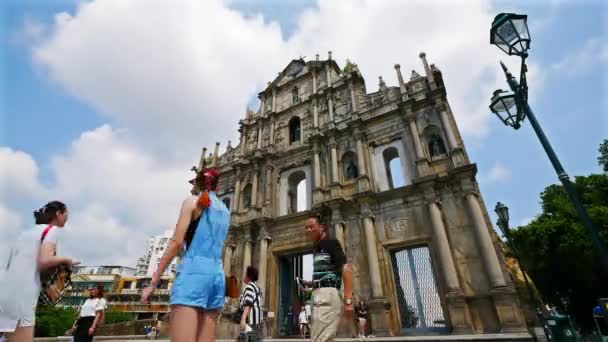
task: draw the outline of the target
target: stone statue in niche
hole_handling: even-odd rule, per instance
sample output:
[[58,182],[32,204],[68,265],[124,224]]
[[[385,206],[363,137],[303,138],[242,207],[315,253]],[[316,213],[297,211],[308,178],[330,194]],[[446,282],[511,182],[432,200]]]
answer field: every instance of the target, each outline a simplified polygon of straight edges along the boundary
[[346,167],[346,179],[350,180],[355,178],[358,177],[358,170],[354,160],[353,161],[352,159],[348,161]]
[[272,99],[266,99],[265,102],[265,112],[271,112],[272,108]]
[[431,157],[433,157],[441,155],[446,154],[446,149],[442,139],[437,134],[433,134],[430,139],[429,142],[429,151],[431,155]]

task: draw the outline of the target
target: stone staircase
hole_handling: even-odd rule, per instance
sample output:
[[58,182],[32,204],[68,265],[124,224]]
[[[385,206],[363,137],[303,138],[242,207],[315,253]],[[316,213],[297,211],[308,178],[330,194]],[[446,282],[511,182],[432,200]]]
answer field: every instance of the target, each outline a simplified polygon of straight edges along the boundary
[[[338,342],[357,342],[361,341],[370,342],[387,342],[410,341],[426,341],[430,342],[449,341],[453,342],[466,341],[477,341],[481,342],[500,341],[515,341],[519,342],[528,341],[534,341],[534,338],[529,333],[505,333],[501,334],[478,334],[456,335],[409,336],[389,337],[380,337],[360,339],[356,338],[338,338],[333,341]],[[133,342],[140,341],[151,341],[142,335],[130,335],[128,336],[95,336],[94,341],[129,341]],[[70,341],[70,337],[63,336],[55,338],[36,338],[33,340],[41,342],[48,341]],[[289,342],[301,342],[307,340],[299,339],[266,338],[264,341]],[[236,339],[218,339],[217,342],[234,342]],[[158,339],[155,341],[170,341],[167,339]]]

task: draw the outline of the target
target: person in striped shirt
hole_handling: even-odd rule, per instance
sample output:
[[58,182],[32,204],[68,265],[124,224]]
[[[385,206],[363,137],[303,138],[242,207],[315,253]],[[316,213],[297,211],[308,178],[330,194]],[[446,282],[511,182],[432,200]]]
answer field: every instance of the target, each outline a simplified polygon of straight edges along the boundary
[[[311,342],[326,342],[334,339],[336,335],[342,313],[348,318],[352,317],[353,311],[353,275],[352,266],[348,264],[341,244],[338,240],[329,238],[328,224],[322,219],[321,215],[311,215],[305,224],[305,229],[313,243],[313,281],[301,280],[302,286],[313,286],[313,302],[311,336]],[[339,291],[343,284],[343,296],[341,299]]]
[[262,295],[261,291],[256,282],[258,279],[258,271],[255,267],[249,266],[246,270],[246,275],[243,281],[246,285],[240,298],[240,305],[243,313],[242,314],[240,324],[240,341],[247,342],[262,341],[262,317],[263,313],[261,309]]

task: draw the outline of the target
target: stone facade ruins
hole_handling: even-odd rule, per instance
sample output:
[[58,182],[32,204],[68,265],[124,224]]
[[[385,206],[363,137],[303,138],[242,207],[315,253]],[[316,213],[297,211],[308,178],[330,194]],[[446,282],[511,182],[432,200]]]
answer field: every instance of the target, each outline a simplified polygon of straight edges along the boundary
[[[343,245],[348,259],[355,267],[355,298],[364,297],[370,305],[372,332],[376,336],[434,331],[449,333],[520,332],[527,329],[512,282],[505,265],[498,238],[493,229],[476,180],[477,166],[470,162],[448,101],[441,70],[427,63],[424,53],[419,54],[425,72],[412,71],[409,81],[403,78],[399,64],[395,65],[397,86],[389,86],[380,78],[378,91],[368,94],[364,79],[355,64],[341,70],[330,54],[326,60],[293,60],[259,95],[260,109],[248,112],[240,124],[241,141],[235,148],[229,145],[221,156],[214,154],[213,161],[221,170],[220,195],[232,212],[231,227],[224,254],[225,271],[241,279],[248,264],[258,267],[260,274],[259,285],[265,293],[263,305],[268,314],[266,333],[276,337],[281,336],[281,322],[286,303],[282,257],[310,252],[312,248],[303,228],[310,211],[323,206],[331,209],[331,223],[336,237]],[[339,335],[350,336],[350,323],[344,321]],[[220,334],[228,334],[226,329],[220,329]]]

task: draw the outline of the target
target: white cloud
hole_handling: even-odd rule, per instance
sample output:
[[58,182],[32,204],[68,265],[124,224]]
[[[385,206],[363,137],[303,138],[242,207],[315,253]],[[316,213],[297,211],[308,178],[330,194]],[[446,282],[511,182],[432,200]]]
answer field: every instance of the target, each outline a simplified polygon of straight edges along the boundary
[[39,170],[37,165],[30,155],[22,151],[17,151],[7,147],[0,147],[0,182],[0,199],[9,198],[13,201],[20,198],[38,198],[44,195],[45,190],[39,181],[38,176]]
[[[147,237],[158,234],[175,225],[180,204],[189,193],[190,186],[187,181],[191,175],[189,163],[168,163],[142,151],[127,139],[127,132],[114,130],[107,124],[94,130],[85,132],[75,141],[64,155],[56,155],[51,158],[51,183],[43,193],[65,202],[69,208],[70,214],[63,241],[59,252],[64,255],[80,259],[87,263],[120,263],[133,266],[142,252]],[[0,155],[4,165],[13,165],[12,168],[3,168],[3,180],[9,180],[14,189],[30,184],[39,184],[36,163],[27,153],[2,148]],[[0,203],[1,225],[22,230],[24,221],[32,225],[31,219],[23,220],[16,212],[5,209],[2,202],[13,199],[7,196]],[[38,196],[40,187],[25,192],[21,195],[38,205],[49,199]],[[8,249],[3,246],[8,239],[2,239],[1,249]],[[18,174],[14,169],[23,172]]]
[[531,221],[535,219],[535,217],[523,217],[525,218],[521,219],[518,226],[523,226],[528,225]]
[[567,55],[558,62],[550,66],[553,73],[557,73],[564,74],[569,77],[586,74],[596,69],[602,65],[608,63],[608,45],[603,37],[594,37],[589,39],[588,39],[580,49],[575,49],[573,53]]
[[27,44],[25,45],[35,44],[41,41],[45,37],[47,28],[43,23],[29,16],[25,16],[21,28],[13,34],[12,41],[17,44]]
[[109,0],[82,3],[74,16],[64,13],[57,15],[52,36],[34,49],[34,59],[47,69],[51,77],[58,82],[71,94],[90,104],[101,113],[124,127],[129,127],[131,134],[139,139],[140,145],[171,157],[177,156],[194,158],[201,145],[211,146],[217,141],[235,140],[238,120],[244,116],[247,102],[260,86],[273,77],[289,55],[282,41],[278,24],[264,24],[262,17],[245,18],[238,13],[223,6],[221,1],[186,1],[171,3],[161,0],[141,1]]
[[501,162],[497,161],[488,172],[480,175],[479,180],[480,183],[488,184],[505,183],[510,182],[512,175],[511,170],[503,166]]

